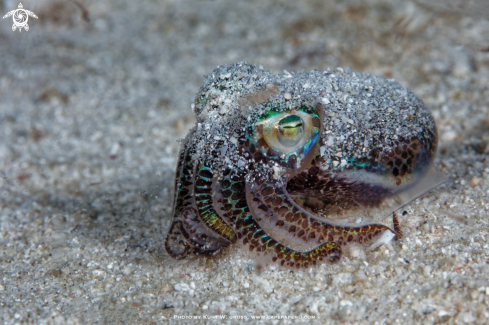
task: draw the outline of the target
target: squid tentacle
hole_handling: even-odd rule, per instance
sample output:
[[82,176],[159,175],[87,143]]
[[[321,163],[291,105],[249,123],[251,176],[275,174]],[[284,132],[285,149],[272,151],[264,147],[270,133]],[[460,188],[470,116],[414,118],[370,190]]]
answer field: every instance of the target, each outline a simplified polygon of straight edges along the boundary
[[214,176],[210,168],[200,163],[196,173],[195,190],[195,196],[196,204],[198,208],[199,214],[205,225],[211,229],[220,236],[225,238],[231,242],[236,242],[237,237],[232,228],[224,222],[217,212],[213,209],[212,192],[212,181]]
[[398,222],[394,224],[394,230],[383,224],[369,224],[361,226],[343,226],[337,225],[316,219],[313,215],[299,206],[289,197],[285,186],[280,187],[275,184],[267,182],[256,182],[253,184],[247,185],[248,199],[252,213],[257,219],[259,224],[265,229],[274,233],[274,238],[283,238],[283,242],[287,242],[296,247],[304,249],[321,244],[325,242],[334,242],[342,246],[352,243],[357,243],[363,245],[370,244],[373,240],[386,231],[390,231],[395,234],[399,239],[402,235]]
[[341,256],[341,247],[337,243],[331,242],[324,243],[310,250],[303,252],[298,251],[284,245],[276,240],[266,233],[252,215],[247,203],[245,189],[245,180],[241,177],[235,175],[231,175],[231,171],[227,170],[224,174],[222,184],[222,191],[224,203],[223,210],[225,210],[224,215],[228,217],[236,226],[237,230],[244,236],[243,244],[248,244],[251,251],[272,253],[272,261],[277,261],[282,265],[299,268],[317,264],[317,261],[325,260],[331,263],[337,263]]

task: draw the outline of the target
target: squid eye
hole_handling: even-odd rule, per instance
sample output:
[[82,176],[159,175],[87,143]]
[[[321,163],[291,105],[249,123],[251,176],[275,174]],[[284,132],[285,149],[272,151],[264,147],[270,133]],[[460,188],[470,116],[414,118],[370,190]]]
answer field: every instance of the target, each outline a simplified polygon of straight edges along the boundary
[[[318,115],[314,113],[307,113],[301,110],[291,111],[279,114],[259,122],[263,126],[262,131],[258,131],[255,135],[256,142],[261,134],[267,145],[274,150],[287,155],[292,154],[302,148],[307,153],[316,142],[319,134],[319,125],[320,123]],[[255,129],[260,130],[260,128]]]
[[299,116],[295,115],[290,115],[280,120],[277,126],[278,132],[277,137],[279,142],[283,145],[287,147],[292,147],[296,145],[302,138],[304,134],[304,122]]

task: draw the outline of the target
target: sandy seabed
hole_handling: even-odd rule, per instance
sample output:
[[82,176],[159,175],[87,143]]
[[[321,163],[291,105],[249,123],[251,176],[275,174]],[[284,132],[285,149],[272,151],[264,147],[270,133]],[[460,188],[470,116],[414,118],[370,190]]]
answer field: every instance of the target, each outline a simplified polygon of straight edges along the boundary
[[[481,324],[489,322],[489,158],[489,23],[486,8],[455,10],[423,1],[220,1],[79,1],[77,5],[69,1],[33,0],[23,2],[24,8],[35,12],[40,19],[29,18],[30,31],[12,32],[10,19],[0,20],[0,320],[6,324],[225,324],[246,323],[285,324],[306,323],[329,324]],[[271,264],[258,273],[253,260],[237,248],[227,249],[214,259],[172,260],[165,251],[163,245],[170,220],[178,142],[196,122],[190,107],[203,78],[218,65],[245,60],[276,72],[344,67],[396,80],[411,89],[433,111],[441,141],[436,166],[449,181],[405,207],[408,214],[400,219],[405,239],[385,245],[372,252],[346,255],[338,265],[291,272]],[[2,1],[4,14],[18,6],[13,0]]]

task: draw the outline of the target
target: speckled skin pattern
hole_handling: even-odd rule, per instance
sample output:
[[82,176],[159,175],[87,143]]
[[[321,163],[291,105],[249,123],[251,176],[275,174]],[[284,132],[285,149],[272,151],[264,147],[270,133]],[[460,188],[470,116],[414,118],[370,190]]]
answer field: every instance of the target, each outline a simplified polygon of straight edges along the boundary
[[[193,106],[198,122],[183,142],[176,174],[175,197],[172,223],[165,245],[170,256],[181,258],[191,255],[212,255],[222,248],[234,243],[246,245],[250,251],[267,257],[283,266],[299,268],[315,265],[319,262],[335,263],[340,259],[343,245],[369,246],[388,230],[401,237],[398,220],[393,216],[393,230],[384,224],[338,225],[329,217],[328,210],[376,207],[387,198],[407,189],[421,178],[433,160],[437,145],[437,135],[434,121],[426,106],[407,89],[394,81],[340,69],[276,75],[259,67],[243,62],[219,67],[206,78]],[[316,200],[321,216],[298,204],[301,197]]]

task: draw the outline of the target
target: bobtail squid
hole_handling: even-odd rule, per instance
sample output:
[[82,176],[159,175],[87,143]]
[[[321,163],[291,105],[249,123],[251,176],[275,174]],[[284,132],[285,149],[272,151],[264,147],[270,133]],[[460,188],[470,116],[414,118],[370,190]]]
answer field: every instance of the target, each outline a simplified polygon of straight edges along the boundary
[[167,252],[175,258],[197,255],[213,255],[224,247],[237,243],[247,246],[248,250],[290,267],[299,268],[315,265],[321,261],[328,263],[338,263],[345,245],[368,247],[386,233],[402,236],[398,220],[393,213],[392,228],[382,223],[340,223],[335,216],[345,211],[365,212],[400,194],[425,192],[438,184],[435,180],[425,181],[437,149],[437,133],[434,120],[427,107],[409,90],[392,80],[343,70],[275,74],[246,62],[220,66],[207,77],[192,106],[198,122],[182,142],[176,173],[175,192],[172,221],[165,245]]

